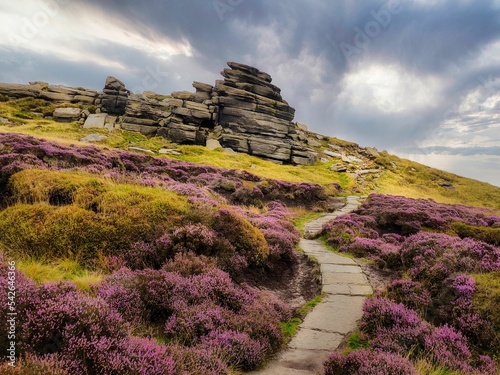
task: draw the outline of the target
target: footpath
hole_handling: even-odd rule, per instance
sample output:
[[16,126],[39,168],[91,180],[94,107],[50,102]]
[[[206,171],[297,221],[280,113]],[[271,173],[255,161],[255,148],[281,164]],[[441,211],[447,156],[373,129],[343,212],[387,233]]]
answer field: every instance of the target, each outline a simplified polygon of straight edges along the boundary
[[[352,259],[335,254],[325,248],[320,241],[303,238],[299,244],[307,255],[312,256],[317,260],[321,272],[323,300],[308,314],[300,325],[297,333],[292,339],[285,350],[280,353],[264,369],[249,373],[256,375],[300,375],[323,374],[323,362],[340,344],[346,335],[353,331],[362,315],[362,306],[367,295],[373,294],[373,290],[362,270]],[[341,209],[309,222],[305,226],[305,237],[309,238],[321,230],[323,224],[337,217],[351,212],[359,206],[359,197],[349,196],[346,205]]]

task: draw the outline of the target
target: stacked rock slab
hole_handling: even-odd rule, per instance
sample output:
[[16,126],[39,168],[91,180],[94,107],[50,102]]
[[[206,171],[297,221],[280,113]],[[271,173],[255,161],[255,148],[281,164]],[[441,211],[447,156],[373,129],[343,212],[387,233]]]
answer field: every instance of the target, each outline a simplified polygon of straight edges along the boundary
[[225,131],[220,135],[220,142],[223,147],[229,147],[238,152],[243,152],[281,162],[290,162],[292,157],[292,149],[293,143],[289,135],[295,131],[292,121],[294,117],[295,110],[282,99],[279,88],[271,83],[270,75],[250,66],[237,63],[228,62],[229,69],[224,69],[221,73],[225,79],[216,81],[216,89],[218,94],[216,101],[219,107],[218,122]]
[[114,77],[108,76],[106,80],[104,88],[101,94],[98,102],[101,106],[101,110],[109,114],[119,116],[124,115],[130,93],[125,87],[124,83]]
[[215,94],[213,86],[195,81],[192,85],[197,89],[195,93],[184,91],[173,92],[170,99],[165,99],[164,103],[170,107],[171,115],[167,118],[163,127],[158,130],[158,135],[167,137],[178,143],[187,143],[205,145],[208,136],[210,132],[215,126],[217,118],[217,109],[212,99]]
[[50,101],[59,102],[65,102],[89,104],[93,105],[98,96],[98,92],[81,88],[76,88],[58,85],[50,85],[45,82],[35,81],[37,82],[31,82],[27,85],[23,84],[14,84],[0,83],[0,94],[13,98],[23,98],[28,97]]

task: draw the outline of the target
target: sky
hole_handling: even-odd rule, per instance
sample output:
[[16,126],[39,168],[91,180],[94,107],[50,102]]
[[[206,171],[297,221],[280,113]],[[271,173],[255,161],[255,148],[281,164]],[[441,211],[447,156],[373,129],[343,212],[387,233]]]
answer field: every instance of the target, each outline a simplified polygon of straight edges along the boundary
[[295,121],[306,124],[312,131],[388,151],[424,164],[500,186],[500,0],[141,0],[26,0],[20,1],[0,0],[0,82],[23,83],[36,80],[101,90],[108,75],[116,76],[133,92],[151,91],[166,94],[179,90],[193,91],[192,80],[214,84],[229,60],[251,65],[270,74],[287,102],[296,109]]

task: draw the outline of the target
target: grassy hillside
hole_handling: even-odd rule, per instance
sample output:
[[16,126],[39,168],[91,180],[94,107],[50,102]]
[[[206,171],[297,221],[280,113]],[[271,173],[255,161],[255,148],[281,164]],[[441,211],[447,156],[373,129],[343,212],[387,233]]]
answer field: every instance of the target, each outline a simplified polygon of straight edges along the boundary
[[[55,106],[40,100],[21,99],[0,102],[0,116],[10,120],[10,124],[0,123],[0,132],[12,132],[30,135],[56,141],[63,144],[82,144],[79,140],[89,134],[98,133],[108,136],[105,140],[95,143],[98,147],[107,148],[127,149],[132,146],[147,149],[156,152],[162,148],[175,148],[181,155],[168,155],[169,158],[219,167],[244,170],[265,178],[271,178],[291,182],[311,182],[325,186],[330,193],[336,193],[336,183],[342,188],[341,194],[368,194],[372,192],[399,195],[414,198],[431,198],[442,203],[460,203],[500,210],[500,188],[489,184],[432,168],[385,153],[374,160],[375,164],[384,169],[381,178],[372,180],[364,187],[359,186],[354,178],[347,173],[338,173],[330,170],[331,165],[336,163],[335,158],[325,163],[320,162],[312,166],[299,166],[279,165],[245,154],[230,155],[220,149],[212,151],[200,146],[174,145],[162,138],[148,138],[138,133],[119,130],[110,133],[106,130],[96,129],[83,129],[78,123],[64,124],[36,117],[31,112],[50,113]],[[331,138],[325,143],[331,143],[341,147],[347,151],[360,149],[356,144]],[[441,187],[444,182],[453,184],[453,188]],[[61,106],[75,106],[69,103]]]

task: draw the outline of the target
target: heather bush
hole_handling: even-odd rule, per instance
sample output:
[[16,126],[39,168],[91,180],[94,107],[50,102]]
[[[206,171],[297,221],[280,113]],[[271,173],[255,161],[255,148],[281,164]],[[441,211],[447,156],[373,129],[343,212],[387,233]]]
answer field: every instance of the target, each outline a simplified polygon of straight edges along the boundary
[[434,316],[430,316],[436,324],[448,324],[456,328],[470,338],[476,339],[477,343],[478,338],[485,327],[486,323],[473,309],[473,297],[475,290],[475,282],[473,278],[463,274],[458,274],[445,280],[439,293],[434,299]]
[[332,353],[324,363],[325,371],[325,375],[385,375],[389,374],[394,375],[418,375],[412,363],[406,358],[397,354],[376,350],[365,349],[353,351],[346,355],[342,355],[337,352]]
[[228,260],[235,252],[235,248],[229,240],[203,224],[198,223],[196,224],[188,224],[178,228],[174,231],[171,237],[175,252],[184,252],[189,251],[200,255],[215,256],[220,259],[222,264]]
[[464,206],[465,205],[450,205],[437,203],[428,199],[413,199],[397,196],[392,196],[376,194],[371,194],[368,201],[365,201],[357,213],[365,216],[369,216],[375,219],[377,226],[381,229],[407,235],[416,233],[423,227],[439,230],[446,230],[452,222],[457,221],[472,225],[487,226],[489,222],[484,218],[488,212],[487,210]]
[[[36,258],[54,259],[68,257],[77,258],[81,264],[93,267],[100,254],[107,255],[118,255],[125,250],[129,250],[132,243],[140,241],[152,242],[181,221],[188,208],[186,199],[175,194],[158,189],[127,185],[114,185],[113,189],[102,191],[98,195],[90,194],[91,198],[82,198],[85,203],[79,206],[82,191],[72,185],[66,193],[59,192],[58,202],[52,202],[55,198],[42,190],[40,202],[31,204],[17,204],[0,211],[0,229],[2,233],[0,242],[8,246],[9,255],[17,257],[29,255]],[[18,189],[29,200],[35,200],[23,190],[36,192],[27,182],[23,187]],[[81,181],[91,184],[92,178],[77,174],[76,185]],[[71,178],[59,171],[55,176],[62,181]],[[163,254],[154,255],[161,258]],[[66,205],[59,205],[64,201]]]
[[500,269],[500,248],[495,247],[482,242],[477,242],[470,239],[462,239],[444,234],[440,233],[429,233],[424,232],[408,237],[401,247],[401,255],[404,267],[409,269],[412,276],[418,280],[426,280],[429,285],[433,284],[437,287],[449,276],[458,272],[487,272]]
[[396,303],[386,298],[371,298],[366,301],[363,307],[363,316],[360,326],[361,332],[365,334],[373,347],[388,351],[394,352],[404,355],[410,350],[417,352],[422,346],[424,337],[430,330],[430,325],[421,319],[415,311],[407,308],[401,303]]
[[425,317],[428,309],[432,302],[431,296],[429,292],[421,283],[407,279],[403,280],[395,280],[387,287],[386,296],[397,303],[403,303],[408,308],[419,312],[422,317]]
[[472,368],[469,363],[472,361],[472,355],[469,349],[466,338],[459,332],[445,325],[444,326],[435,328],[432,333],[426,336],[424,340],[426,350],[428,351],[429,355],[436,363],[449,369],[468,373],[472,373]]
[[377,265],[381,268],[398,269],[401,265],[401,260],[399,246],[389,243],[388,243],[381,239],[375,239],[360,237],[356,237],[352,242],[340,246],[339,251],[348,253],[358,257],[365,257],[374,260]]
[[473,296],[473,308],[475,313],[479,314],[482,318],[488,322],[489,326],[482,330],[481,340],[479,344],[486,353],[490,353],[497,358],[500,358],[500,309],[497,307],[500,306],[500,271],[473,275],[476,283],[476,289]]
[[211,349],[217,351],[221,356],[230,366],[246,370],[250,370],[256,368],[264,361],[265,349],[261,342],[250,338],[249,334],[230,330],[225,331],[215,330],[202,338],[201,347],[205,347],[209,350]]
[[187,346],[191,346],[201,343],[201,338],[216,330],[226,330],[230,328],[231,324],[236,318],[234,313],[229,310],[217,305],[209,303],[204,304],[188,306],[176,312],[167,319],[164,331],[167,337],[177,343]]
[[179,368],[183,367],[182,363],[178,364],[170,350],[168,346],[159,343],[152,339],[131,337],[128,342],[128,345],[125,352],[125,357],[130,360],[130,373],[140,375],[177,375],[179,372]]
[[351,214],[343,215],[325,224],[322,229],[321,234],[325,236],[329,244],[333,246],[338,246],[351,243],[355,238],[360,237],[372,239],[377,239],[379,236],[378,232],[375,230],[376,226],[375,221],[369,216],[362,216],[352,212]]
[[199,256],[192,252],[187,252],[185,253],[177,253],[174,258],[170,260],[164,264],[163,269],[168,272],[176,272],[180,274],[185,277],[205,274],[217,268],[217,264],[214,259],[203,255]]

